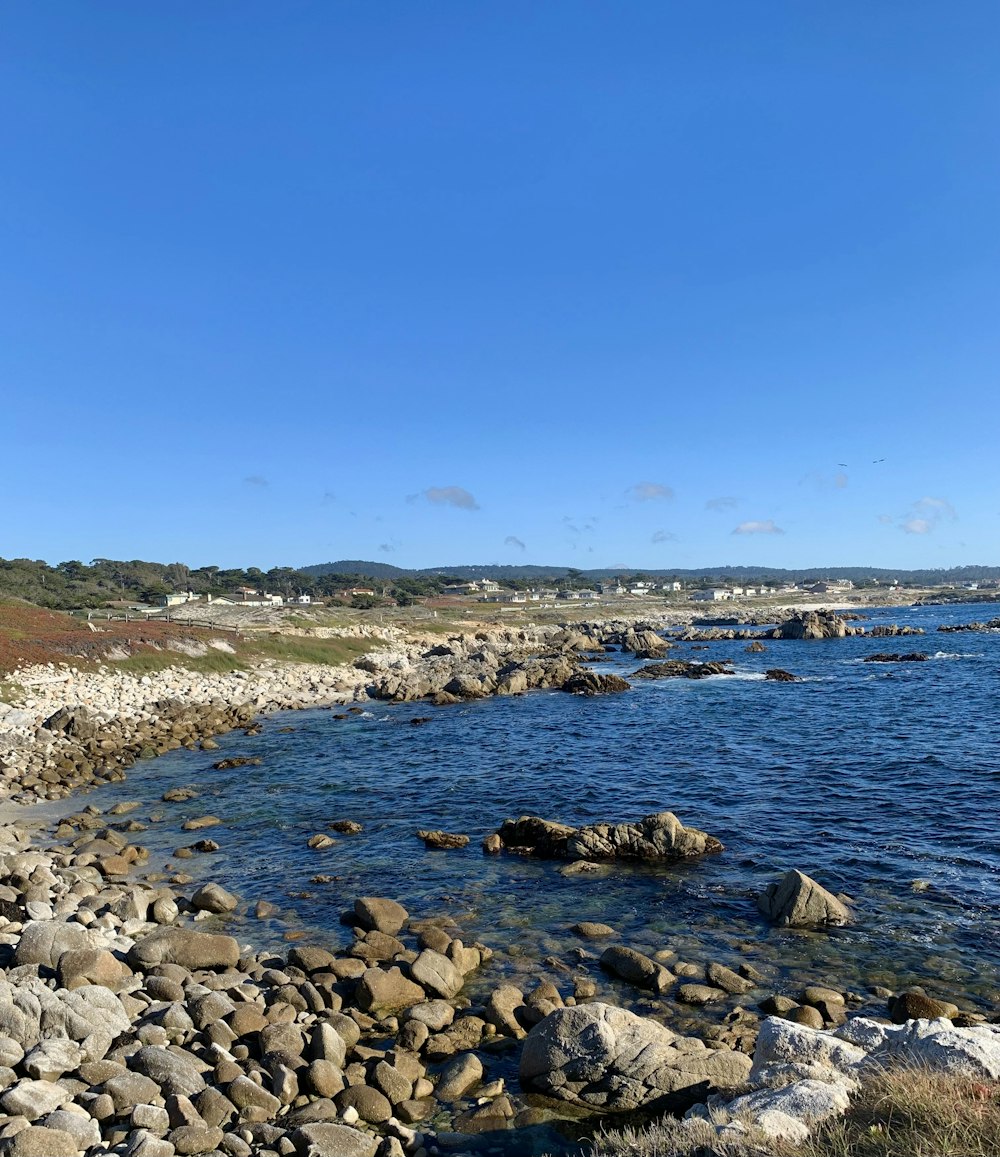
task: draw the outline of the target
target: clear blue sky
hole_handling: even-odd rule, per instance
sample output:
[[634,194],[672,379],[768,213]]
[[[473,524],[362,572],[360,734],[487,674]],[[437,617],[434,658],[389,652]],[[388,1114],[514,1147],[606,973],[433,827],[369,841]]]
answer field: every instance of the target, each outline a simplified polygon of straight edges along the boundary
[[1000,4],[911,0],[648,2],[181,2],[7,3],[0,14],[0,208],[0,449],[5,479],[0,556],[48,559],[112,557],[271,567],[359,556],[408,566],[521,561],[589,566],[824,565],[942,566],[1000,562],[998,470],[1000,315]]

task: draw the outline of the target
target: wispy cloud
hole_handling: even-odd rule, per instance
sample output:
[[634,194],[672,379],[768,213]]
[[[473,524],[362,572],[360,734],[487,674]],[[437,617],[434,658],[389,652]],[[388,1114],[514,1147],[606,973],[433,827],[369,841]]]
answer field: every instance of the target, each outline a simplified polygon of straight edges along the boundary
[[651,537],[650,541],[654,544],[658,544],[676,540],[676,534],[659,528]]
[[521,539],[513,535],[508,535],[504,541],[504,545],[515,548],[523,552],[526,550],[526,545]]
[[327,506],[335,503],[337,499],[334,492],[327,490],[321,495],[321,505]]
[[626,489],[626,496],[632,500],[641,502],[673,499],[674,491],[668,486],[648,481],[642,481]]
[[828,475],[821,472],[814,471],[807,474],[798,481],[800,486],[810,486],[819,491],[823,491],[831,489],[845,489],[849,483],[848,475],[841,470],[832,475]]
[[252,475],[244,477],[243,482],[246,485],[260,488],[267,487],[269,484],[268,480],[264,477],[260,475]]
[[898,526],[904,533],[919,535],[928,534],[943,522],[957,522],[958,515],[953,505],[946,499],[936,497],[926,496],[913,503],[909,511],[898,521]]
[[435,505],[445,505],[472,511],[480,508],[473,495],[467,490],[458,486],[447,486],[443,487],[430,487],[422,492],[422,496],[429,502]]
[[390,553],[394,552],[395,548],[394,546],[388,543],[380,543],[378,549],[379,551],[385,553]]
[[757,521],[753,520],[743,522],[733,529],[732,534],[744,535],[763,534],[784,534],[783,530],[775,524],[772,519]]
[[738,505],[738,501],[736,497],[732,496],[720,496],[706,500],[705,509],[720,512],[724,512],[734,508]]

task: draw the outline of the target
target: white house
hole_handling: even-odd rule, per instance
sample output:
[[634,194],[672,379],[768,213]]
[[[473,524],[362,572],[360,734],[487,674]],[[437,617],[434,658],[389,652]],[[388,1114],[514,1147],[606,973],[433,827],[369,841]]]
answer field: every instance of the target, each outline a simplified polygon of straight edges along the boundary
[[308,594],[299,594],[295,600],[297,604],[303,605],[307,605],[311,604],[311,596]]
[[189,590],[185,592],[172,592],[158,598],[158,605],[168,608],[199,600],[202,596]]
[[701,590],[693,592],[689,598],[693,601],[725,601],[731,599],[732,595],[730,591],[718,588],[710,588],[712,589]]

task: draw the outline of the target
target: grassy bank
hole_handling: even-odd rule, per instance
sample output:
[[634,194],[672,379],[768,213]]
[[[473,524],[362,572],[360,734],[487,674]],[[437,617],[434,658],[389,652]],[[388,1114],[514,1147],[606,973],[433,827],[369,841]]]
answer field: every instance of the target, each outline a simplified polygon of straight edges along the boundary
[[721,1142],[710,1128],[694,1131],[671,1118],[642,1130],[628,1129],[604,1133],[596,1142],[591,1157],[996,1157],[1000,1152],[1000,1082],[989,1083],[911,1068],[897,1068],[876,1073],[868,1079],[844,1116],[822,1125],[808,1142],[798,1147],[749,1135],[742,1139]]

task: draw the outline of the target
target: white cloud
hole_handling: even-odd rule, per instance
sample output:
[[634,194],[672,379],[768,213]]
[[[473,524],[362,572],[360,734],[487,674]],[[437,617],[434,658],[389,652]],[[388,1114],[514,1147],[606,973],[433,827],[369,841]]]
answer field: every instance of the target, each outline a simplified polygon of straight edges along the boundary
[[738,525],[732,532],[732,534],[746,535],[753,534],[784,534],[783,530],[775,524],[773,520],[768,519],[761,521],[746,521]]
[[423,497],[429,502],[436,505],[448,505],[467,510],[478,510],[479,506],[472,494],[464,488],[456,486],[447,486],[445,487],[431,487],[422,492]]
[[626,496],[636,501],[666,500],[673,499],[674,491],[668,486],[648,481],[642,481],[626,489]]
[[[896,521],[898,526],[904,533],[921,535],[930,533],[943,522],[955,522],[958,517],[956,510],[947,499],[930,496],[925,496],[913,503],[909,511]],[[880,516],[880,522],[886,522],[885,516]]]

